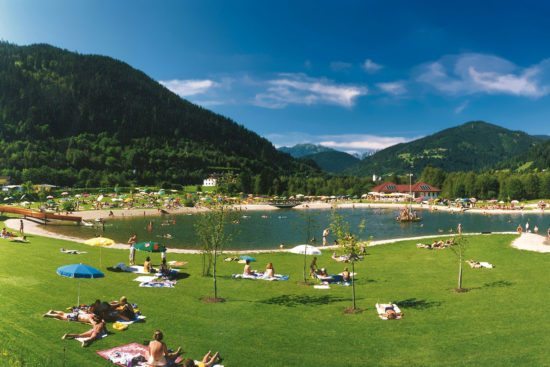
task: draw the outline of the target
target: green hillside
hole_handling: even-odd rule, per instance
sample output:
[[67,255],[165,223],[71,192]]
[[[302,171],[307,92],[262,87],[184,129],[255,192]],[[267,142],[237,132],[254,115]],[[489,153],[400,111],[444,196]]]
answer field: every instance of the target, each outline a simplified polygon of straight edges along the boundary
[[414,165],[414,172],[419,173],[427,166],[440,168],[448,172],[459,171],[477,171],[492,168],[502,162],[525,153],[534,146],[541,143],[541,139],[529,135],[520,131],[513,131],[481,121],[472,121],[459,126],[443,130],[435,134],[407,143],[398,144],[385,149],[366,158],[359,164],[349,169],[346,173],[366,176],[371,175],[402,174],[409,172],[411,165]]
[[200,183],[208,173],[228,170],[245,171],[253,175],[261,175],[261,181],[268,185],[278,175],[310,174],[314,169],[276,150],[270,142],[230,120],[182,99],[143,73],[122,62],[103,56],[78,54],[47,45],[18,46],[4,42],[0,46],[0,163],[0,175],[11,176],[14,181],[48,182],[52,184],[88,186],[124,184]]
[[310,159],[314,161],[320,168],[327,172],[334,173],[340,173],[353,166],[359,163],[360,159],[354,156],[344,152],[334,150],[330,151],[320,152],[315,154],[307,155],[302,158],[306,159]]

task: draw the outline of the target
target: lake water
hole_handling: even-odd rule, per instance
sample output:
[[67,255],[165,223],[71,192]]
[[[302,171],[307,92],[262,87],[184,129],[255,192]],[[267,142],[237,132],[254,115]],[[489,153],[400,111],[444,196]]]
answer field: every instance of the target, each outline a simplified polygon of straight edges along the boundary
[[[409,237],[447,233],[461,223],[464,232],[491,232],[514,231],[520,222],[524,227],[528,221],[532,230],[536,224],[544,234],[550,225],[550,216],[538,213],[520,214],[522,213],[485,215],[481,214],[420,211],[423,221],[414,223],[398,223],[395,219],[398,209],[382,209],[356,208],[337,210],[351,225],[352,230],[356,232],[357,227],[364,218],[366,227],[360,238],[378,240],[403,237]],[[311,219],[311,236],[316,238],[318,246],[322,243],[322,231],[331,223],[331,210],[297,210],[287,209],[274,211],[253,211],[241,212],[237,223],[229,224],[228,229],[232,235],[232,240],[224,249],[244,250],[249,249],[276,249],[282,242],[287,248],[306,242],[308,215]],[[194,229],[195,215],[180,214],[157,217],[131,217],[110,219],[106,222],[104,236],[111,238],[118,242],[126,243],[132,233],[137,233],[139,241],[153,240],[164,244],[168,247],[193,249],[200,248]],[[89,238],[102,233],[100,228],[71,225],[50,225],[46,228],[55,232],[82,238]],[[154,225],[150,233],[147,228],[149,221]],[[328,240],[332,244],[334,239],[331,235]]]

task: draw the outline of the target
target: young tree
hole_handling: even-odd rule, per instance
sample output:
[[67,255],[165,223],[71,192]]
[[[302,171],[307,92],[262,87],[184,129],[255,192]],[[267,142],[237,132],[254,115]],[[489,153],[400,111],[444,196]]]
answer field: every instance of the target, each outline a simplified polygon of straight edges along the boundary
[[[343,216],[333,209],[331,217],[331,222],[330,226],[332,233],[336,238],[340,247],[348,257],[352,267],[351,276],[352,300],[352,311],[357,310],[356,303],[355,280],[354,282],[355,274],[355,262],[359,260],[359,256],[358,255],[360,248],[359,240],[357,235],[352,233],[350,228],[350,224],[345,220]],[[364,220],[358,225],[358,230],[360,233],[364,231],[365,227],[365,222]]]
[[208,210],[198,215],[195,225],[195,230],[197,235],[203,246],[203,276],[212,276],[214,289],[214,301],[223,301],[218,297],[217,278],[217,257],[222,254],[224,245],[230,241],[232,236],[228,233],[227,226],[236,215],[235,211],[228,206],[222,203],[214,203],[209,206]]
[[467,245],[467,240],[463,236],[461,227],[457,231],[459,235],[454,237],[450,248],[456,256],[458,260],[459,265],[458,280],[458,288],[456,289],[458,292],[462,292],[465,290],[462,286],[463,280],[463,267],[464,257]]

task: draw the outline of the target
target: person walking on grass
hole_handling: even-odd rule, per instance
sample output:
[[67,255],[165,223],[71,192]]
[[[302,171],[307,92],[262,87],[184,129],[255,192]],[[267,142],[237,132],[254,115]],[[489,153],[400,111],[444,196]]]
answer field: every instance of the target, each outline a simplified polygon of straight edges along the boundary
[[24,223],[22,219],[20,221],[20,227],[19,231],[21,236],[25,235],[24,234]]

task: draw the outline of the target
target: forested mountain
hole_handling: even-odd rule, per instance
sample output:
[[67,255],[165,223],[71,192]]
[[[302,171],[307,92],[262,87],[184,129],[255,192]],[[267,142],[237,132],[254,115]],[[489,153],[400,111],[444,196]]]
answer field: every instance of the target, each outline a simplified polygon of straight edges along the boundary
[[291,155],[292,157],[299,158],[312,155],[317,153],[328,152],[333,152],[336,150],[320,145],[309,144],[298,144],[291,147],[280,147],[279,150],[280,151]]
[[32,181],[63,185],[77,185],[82,186],[177,183],[182,184],[198,183],[210,173],[228,170],[247,173],[245,176],[267,191],[276,177],[314,174],[315,169],[276,150],[270,142],[229,119],[200,107],[182,99],[143,73],[122,62],[103,56],[78,54],[47,45],[17,46],[2,41],[0,48],[0,175],[11,176],[15,182]]
[[536,170],[541,171],[546,170],[550,170],[550,140],[545,140],[543,143],[535,145],[527,152],[502,163],[499,167],[504,168],[508,168],[519,171],[532,170]]
[[520,131],[513,131],[481,121],[472,121],[459,126],[443,130],[437,133],[411,142],[398,144],[380,151],[366,158],[359,164],[349,169],[346,173],[367,176],[374,174],[380,175],[399,174],[407,173],[413,165],[413,172],[419,173],[427,166],[440,168],[448,172],[465,171],[478,171],[495,167],[500,163],[526,153],[537,144],[541,144],[542,140]]
[[330,173],[340,173],[353,166],[359,163],[360,159],[354,156],[344,152],[333,150],[327,151],[304,156],[303,158],[312,160],[323,170]]

